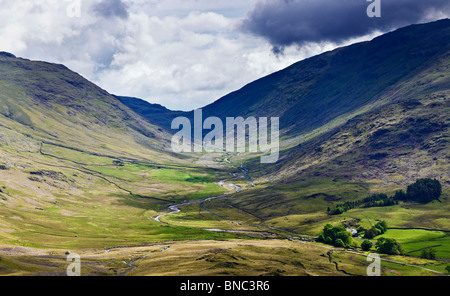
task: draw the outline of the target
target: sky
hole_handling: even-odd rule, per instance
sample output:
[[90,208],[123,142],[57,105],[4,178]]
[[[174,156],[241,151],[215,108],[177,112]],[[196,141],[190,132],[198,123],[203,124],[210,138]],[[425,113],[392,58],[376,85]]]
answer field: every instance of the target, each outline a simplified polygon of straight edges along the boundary
[[[0,51],[7,51],[19,57],[63,64],[113,94],[136,97],[165,106],[173,110],[189,110],[200,108],[257,79],[304,59],[338,47],[372,39],[384,33],[410,24],[427,22],[450,17],[450,0],[372,0],[314,0],[77,0],[0,0]],[[372,12],[380,11],[380,17],[368,17],[368,6]]]

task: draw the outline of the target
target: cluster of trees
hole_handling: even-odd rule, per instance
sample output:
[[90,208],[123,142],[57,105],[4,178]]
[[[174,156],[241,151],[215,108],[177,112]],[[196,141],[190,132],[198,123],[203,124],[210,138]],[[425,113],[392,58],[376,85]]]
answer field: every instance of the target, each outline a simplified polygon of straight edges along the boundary
[[396,255],[401,254],[403,254],[404,251],[402,246],[394,239],[381,237],[377,241],[375,246],[376,250],[380,253]]
[[[347,248],[350,247],[355,247],[356,245],[352,238],[352,234],[343,226],[333,226],[330,224],[326,224],[318,237],[318,241],[337,247]],[[382,237],[376,240],[375,250],[380,253],[395,255],[399,254],[403,254],[404,251],[402,246],[394,239]],[[361,248],[366,251],[372,250],[373,244],[370,240],[377,235],[384,234],[387,230],[387,224],[385,221],[381,221],[368,230],[360,229],[363,227],[358,227],[358,231],[365,231],[365,240],[361,244]],[[431,250],[423,250],[426,252],[435,252]]]
[[[375,248],[377,252],[386,254],[390,254],[394,255],[403,254],[404,251],[402,246],[394,239],[390,238],[385,238],[383,237],[378,239],[375,245]],[[361,248],[365,251],[369,251],[372,248],[373,244],[372,242],[368,240],[364,240],[361,244]]]
[[397,196],[401,196],[402,195],[399,190],[394,196],[388,196],[385,194],[374,194],[365,198],[361,200],[355,201],[350,201],[337,205],[333,208],[328,208],[326,212],[330,215],[338,215],[343,213],[351,209],[361,206],[366,208],[371,207],[376,207],[389,206],[398,204]]
[[434,249],[430,248],[426,249],[423,249],[421,252],[420,258],[421,256],[421,258],[430,259],[435,259],[436,257],[436,251]]
[[361,206],[366,208],[371,207],[379,207],[396,205],[400,201],[414,201],[422,203],[427,203],[434,200],[438,200],[442,192],[442,187],[439,181],[435,179],[425,178],[427,179],[420,179],[407,187],[406,193],[402,190],[396,191],[394,195],[390,196],[383,194],[375,194],[358,201],[349,201],[337,205],[333,208],[328,207],[327,212],[330,215],[339,215],[351,209]]
[[352,234],[343,226],[337,226],[335,227],[330,224],[326,224],[323,229],[322,233],[318,237],[318,241],[328,244],[333,245],[336,247],[350,247],[355,245],[352,238]]
[[382,221],[378,222],[372,227],[370,229],[364,230],[364,238],[369,239],[371,239],[375,237],[376,236],[383,234],[387,231],[388,227],[386,221]]
[[406,198],[408,200],[416,201],[422,203],[426,203],[430,202],[434,200],[438,200],[442,192],[442,187],[439,181],[435,179],[431,179],[427,178],[428,179],[420,179],[415,182],[407,187]]
[[344,202],[346,203],[336,205],[335,207],[331,209],[332,208],[328,207],[327,212],[330,215],[338,215],[343,213],[360,205],[360,201],[350,201],[348,202]]
[[398,200],[395,198],[395,194],[394,196],[388,196],[385,194],[375,194],[373,195],[368,197],[363,200],[363,207],[377,207],[390,206],[398,204]]

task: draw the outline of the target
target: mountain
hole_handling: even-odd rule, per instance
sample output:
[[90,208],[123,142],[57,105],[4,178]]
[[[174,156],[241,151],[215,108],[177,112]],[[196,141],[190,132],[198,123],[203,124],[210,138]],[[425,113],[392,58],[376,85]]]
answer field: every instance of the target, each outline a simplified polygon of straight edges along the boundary
[[[224,120],[225,117],[250,116],[280,117],[280,128],[285,136],[290,138],[310,132],[343,116],[350,117],[360,113],[367,106],[386,103],[399,99],[394,90],[447,53],[450,45],[450,19],[445,19],[431,23],[408,26],[368,41],[341,48],[298,62],[287,68],[262,78],[235,91],[202,108],[204,117],[216,116]],[[160,116],[150,112],[142,115],[170,130],[169,121],[180,113],[165,113],[163,121]],[[137,112],[145,106],[145,102],[138,104],[127,101],[122,101]],[[186,112],[182,115],[192,118],[192,112]],[[445,84],[433,85],[434,88],[443,88]]]
[[[448,230],[448,218],[450,179],[450,20],[441,20],[433,23],[409,26],[379,37],[369,42],[357,44],[317,56],[255,82],[207,107],[210,111],[230,107],[232,100],[236,105],[242,98],[242,107],[229,112],[252,114],[264,106],[267,111],[258,113],[275,115],[272,110],[282,113],[280,121],[291,137],[282,144],[279,161],[273,165],[261,164],[258,157],[240,155],[229,159],[236,161],[243,161],[256,185],[254,189],[217,202],[213,209],[220,214],[223,209],[234,209],[248,214],[251,218],[276,227],[288,227],[293,231],[312,231],[318,233],[317,223],[333,219],[326,215],[325,209],[341,203],[359,200],[373,193],[391,194],[400,189],[405,190],[407,186],[422,178],[431,178],[439,180],[443,188],[442,201],[432,206],[401,205],[394,208],[353,212],[345,218],[366,219],[371,215],[376,215],[377,219],[385,218],[397,227],[424,227]],[[312,81],[300,83],[296,78],[309,76],[303,71],[312,71],[310,66],[321,61],[326,61],[323,72],[319,71],[310,77]],[[266,85],[282,76],[286,82],[290,76],[296,82]],[[271,97],[279,104],[269,109],[270,100],[258,99]],[[302,89],[292,101],[286,99],[295,97],[292,93],[293,89]],[[407,211],[410,218],[397,219]],[[280,109],[286,102],[291,107],[286,110]],[[245,103],[244,97],[254,98]]]
[[[14,274],[23,273],[25,262],[15,264],[17,257],[7,248],[26,247],[47,254],[58,254],[65,258],[55,265],[66,264],[65,252],[87,248],[105,249],[121,245],[136,245],[152,241],[188,238],[213,238],[219,235],[191,227],[165,227],[151,218],[165,211],[170,204],[222,194],[227,191],[217,184],[216,179],[225,178],[226,172],[219,172],[204,165],[194,165],[191,157],[177,155],[172,152],[170,143],[171,135],[158,126],[152,124],[126,106],[116,97],[62,65],[19,58],[10,53],[0,52],[0,61],[0,274]],[[30,271],[34,274],[65,274],[66,267],[50,270],[39,263]]]
[[[203,108],[203,117],[217,116],[223,119],[229,116],[276,116],[280,118],[283,139],[279,161],[271,166],[259,164],[259,157],[245,154],[234,156],[235,161],[248,163],[255,178],[260,178],[260,183],[268,182],[275,187],[284,184],[293,184],[312,177],[378,182],[380,186],[394,187],[405,186],[420,177],[433,177],[443,180],[444,186],[449,187],[448,163],[449,119],[448,93],[450,89],[449,63],[450,49],[450,19],[405,27],[368,41],[330,51],[294,64],[287,68],[253,82]],[[146,118],[170,131],[170,120],[176,116],[192,117],[192,112],[174,112],[161,109],[145,113],[141,110],[153,110],[148,102],[131,99],[123,102]]]
[[[448,156],[448,93],[450,89],[449,63],[450,47],[450,19],[435,22],[408,26],[375,38],[371,41],[359,43],[321,54],[296,63],[285,69],[262,78],[202,108],[204,117],[215,116],[221,118],[243,116],[279,116],[283,139],[279,161],[271,166],[259,164],[259,158],[251,159],[252,155],[237,156],[235,161],[243,161],[253,168],[253,176],[274,182],[290,183],[313,176],[368,181],[376,180],[397,186],[404,186],[418,177],[436,177],[448,180],[446,160]],[[142,100],[131,99],[121,101],[146,118],[170,131],[170,120],[176,116],[192,117],[192,112],[176,112],[158,108]]]
[[[237,213],[247,213],[249,221],[284,227],[300,232],[311,231],[317,233],[317,224],[327,218],[324,214],[325,209],[339,203],[361,199],[374,192],[392,193],[396,190],[405,188],[420,178],[437,178],[441,183],[444,190],[442,209],[448,209],[448,193],[450,186],[450,117],[450,19],[435,22],[408,26],[368,41],[341,48],[298,62],[287,68],[257,80],[203,108],[203,117],[270,116],[280,117],[280,126],[283,138],[279,161],[273,165],[261,164],[260,158],[250,154],[230,155],[229,159],[234,162],[243,162],[257,187],[213,203],[209,208],[217,213],[230,215],[231,208]],[[419,207],[412,218],[394,222],[398,227],[423,227],[447,229],[445,213],[434,209],[433,213]],[[192,112],[185,112],[184,116],[192,117]],[[304,223],[299,221],[300,217],[305,217]],[[400,207],[399,212],[406,210]]]
[[148,149],[157,153],[163,153],[168,146],[168,136],[160,127],[150,124],[122,103],[115,97],[62,65],[17,58],[12,54],[2,52],[0,56],[0,122],[2,129],[9,129],[36,141],[48,142],[57,145],[66,146],[76,149],[121,156],[130,155],[145,157],[149,155]]
[[366,105],[379,100],[391,89],[417,73],[428,63],[439,58],[449,50],[450,19],[428,24],[410,26],[381,36],[369,42],[364,42],[338,49],[304,60],[252,83],[235,92],[230,94],[203,108],[204,116],[216,116],[223,118],[227,116],[255,116],[280,117],[280,128],[291,136],[305,133],[325,124],[342,115],[350,113]]
[[[266,175],[272,169],[276,179],[289,177],[295,179],[309,171],[307,175],[368,181],[376,180],[384,182],[384,187],[392,183],[403,186],[421,177],[431,177],[444,180],[445,186],[449,185],[448,163],[449,115],[450,69],[450,20],[443,20],[428,24],[410,26],[382,36],[368,42],[337,50],[336,54],[360,48],[363,53],[370,53],[365,61],[350,61],[350,65],[358,64],[379,65],[379,70],[369,67],[370,71],[360,69],[361,77],[373,76],[378,78],[367,84],[359,84],[357,80],[353,80],[351,85],[345,84],[348,90],[340,92],[349,94],[344,100],[333,104],[344,104],[347,98],[352,98],[347,106],[353,110],[343,115],[338,111],[332,115],[334,119],[303,135],[282,153],[281,160],[270,169],[264,168],[261,172]],[[356,99],[351,96],[354,90],[365,87],[367,91]],[[341,59],[345,61],[360,54],[353,54],[348,57],[341,55]],[[391,77],[399,77],[386,86],[386,81],[393,81]],[[379,57],[389,60],[386,65]],[[328,107],[323,107],[323,113],[327,114]],[[323,106],[321,100],[316,100],[317,104]],[[328,101],[330,97],[324,97],[323,101]],[[376,96],[371,95],[376,88]]]
[[178,116],[184,116],[186,112],[180,111],[174,111],[170,110],[163,106],[159,104],[153,104],[141,99],[132,97],[118,96],[114,96],[124,104],[141,116],[146,119],[151,123],[162,127],[171,133],[171,123],[174,118]]

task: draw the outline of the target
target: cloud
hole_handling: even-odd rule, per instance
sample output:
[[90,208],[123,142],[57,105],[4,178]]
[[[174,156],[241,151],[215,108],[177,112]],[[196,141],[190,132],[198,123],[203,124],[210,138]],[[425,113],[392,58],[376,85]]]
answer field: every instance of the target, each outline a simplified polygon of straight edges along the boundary
[[278,56],[273,53],[271,44],[264,38],[243,32],[239,27],[247,12],[257,4],[255,0],[244,1],[240,0],[222,1],[198,0],[127,0],[107,2],[103,0],[81,0],[81,17],[69,17],[66,13],[70,1],[42,0],[0,0],[0,51],[8,51],[20,57],[63,64],[111,93],[127,96],[134,96],[178,110],[190,110],[204,106],[252,81],[284,68],[300,60],[337,47],[337,43],[329,42],[313,43],[300,47],[294,45],[284,47],[284,54]]
[[446,0],[381,0],[381,18],[369,18],[366,12],[368,7],[371,3],[364,0],[267,0],[258,2],[240,26],[242,30],[265,38],[274,46],[274,51],[280,51],[283,47],[295,44],[301,46],[309,42],[342,42],[348,39],[370,34],[376,31],[386,32],[396,28],[419,22],[436,20],[450,15],[450,2]]
[[208,104],[256,79],[287,66],[304,57],[295,51],[280,60],[272,54],[270,44],[259,38],[252,37],[235,30],[238,25],[238,21],[213,12],[191,12],[185,16],[148,17],[144,12],[132,12],[127,23],[127,32],[121,40],[110,67],[102,70],[97,82],[111,92],[120,95],[134,96],[156,102],[173,109],[191,110]]
[[95,10],[96,15],[103,17],[109,18],[112,17],[118,17],[124,19],[128,18],[129,14],[128,15],[127,5],[125,4],[120,0],[105,0],[93,6],[94,12]]

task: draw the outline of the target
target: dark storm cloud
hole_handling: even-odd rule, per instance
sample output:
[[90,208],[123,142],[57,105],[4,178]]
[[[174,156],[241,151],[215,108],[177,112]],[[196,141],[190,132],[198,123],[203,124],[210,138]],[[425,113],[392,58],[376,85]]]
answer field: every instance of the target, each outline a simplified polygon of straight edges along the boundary
[[366,12],[368,6],[372,3],[365,0],[267,0],[258,2],[253,10],[249,13],[242,26],[243,30],[263,37],[270,41],[273,46],[275,52],[280,51],[285,46],[296,44],[301,45],[307,42],[314,42],[329,41],[338,42],[365,35],[377,30],[386,31],[419,22],[424,19],[430,21],[450,15],[450,2],[446,0],[381,0],[381,17],[369,18]]
[[97,15],[105,17],[118,17],[124,19],[128,18],[129,13],[128,15],[127,5],[125,4],[120,0],[105,0],[101,2],[94,6],[94,10]]

